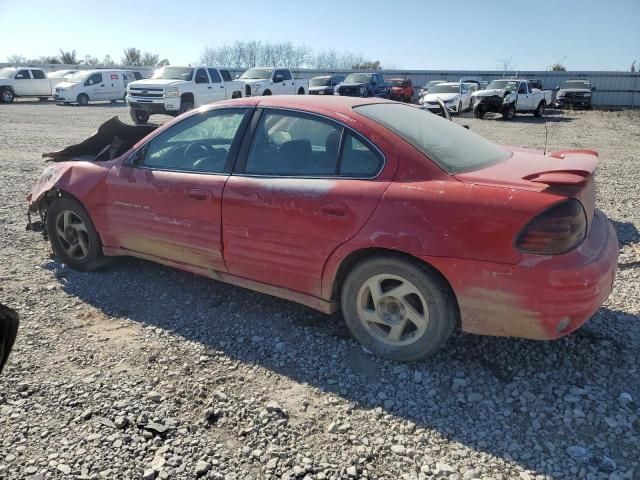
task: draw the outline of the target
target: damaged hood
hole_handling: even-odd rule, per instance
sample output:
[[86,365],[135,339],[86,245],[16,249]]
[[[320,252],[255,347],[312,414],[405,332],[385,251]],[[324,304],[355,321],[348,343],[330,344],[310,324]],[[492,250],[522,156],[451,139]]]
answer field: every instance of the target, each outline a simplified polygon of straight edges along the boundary
[[431,102],[436,102],[437,99],[441,99],[444,102],[448,102],[453,100],[458,97],[459,93],[429,93],[423,97],[424,101]]
[[473,97],[477,97],[498,96],[503,97],[507,91],[506,89],[492,89],[488,90],[481,90],[477,91],[472,94]]

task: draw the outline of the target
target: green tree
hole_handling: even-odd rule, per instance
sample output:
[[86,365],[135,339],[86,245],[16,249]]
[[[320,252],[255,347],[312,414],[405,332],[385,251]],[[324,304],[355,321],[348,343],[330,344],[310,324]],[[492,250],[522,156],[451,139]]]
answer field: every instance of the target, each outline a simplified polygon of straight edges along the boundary
[[102,61],[102,65],[110,67],[116,66],[116,65],[115,61],[111,58],[111,56],[107,54]]
[[566,66],[560,63],[556,63],[551,66],[551,71],[567,71],[567,70]]
[[121,64],[124,66],[142,66],[142,55],[140,50],[134,47],[130,47],[123,50],[124,55],[121,60]]
[[64,51],[60,48],[60,61],[62,64],[66,64],[70,65],[79,63],[75,50],[69,51]]

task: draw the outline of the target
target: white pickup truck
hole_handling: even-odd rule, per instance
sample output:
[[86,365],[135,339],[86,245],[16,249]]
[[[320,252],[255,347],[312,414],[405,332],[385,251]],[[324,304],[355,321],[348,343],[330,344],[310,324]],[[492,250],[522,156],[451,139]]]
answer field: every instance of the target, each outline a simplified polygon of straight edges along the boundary
[[516,79],[501,79],[492,81],[484,90],[480,90],[473,93],[474,114],[476,118],[483,118],[486,112],[492,112],[501,113],[506,120],[514,119],[516,112],[533,113],[535,117],[542,117],[546,108],[552,101],[552,91],[534,88],[530,80]]
[[126,100],[130,108],[131,117],[136,124],[143,124],[148,122],[150,115],[155,114],[163,114],[175,116],[202,105],[227,99],[242,97],[243,82],[233,81],[228,70],[205,66],[188,67],[174,66],[165,66],[155,72],[151,78],[133,82],[128,85]]
[[262,67],[258,68],[250,68],[237,79],[245,83],[245,96],[279,95],[306,94],[309,90],[309,82],[305,79],[294,78],[290,70],[285,68],[274,68]]
[[49,79],[43,69],[27,67],[9,67],[0,69],[0,103],[12,103],[16,97],[35,97],[46,101],[52,94],[53,87],[65,79]]

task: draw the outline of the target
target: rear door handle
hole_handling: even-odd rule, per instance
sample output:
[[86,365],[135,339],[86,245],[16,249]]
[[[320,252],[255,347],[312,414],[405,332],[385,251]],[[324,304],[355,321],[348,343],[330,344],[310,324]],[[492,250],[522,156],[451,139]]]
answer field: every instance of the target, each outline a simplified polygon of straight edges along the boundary
[[331,203],[323,206],[321,210],[323,215],[339,217],[344,217],[347,213],[348,209],[346,205],[338,203]]
[[209,86],[206,88],[210,89],[213,87]]
[[188,191],[188,196],[193,199],[196,200],[202,201],[206,200],[210,198],[210,192],[206,190],[198,189],[193,189]]

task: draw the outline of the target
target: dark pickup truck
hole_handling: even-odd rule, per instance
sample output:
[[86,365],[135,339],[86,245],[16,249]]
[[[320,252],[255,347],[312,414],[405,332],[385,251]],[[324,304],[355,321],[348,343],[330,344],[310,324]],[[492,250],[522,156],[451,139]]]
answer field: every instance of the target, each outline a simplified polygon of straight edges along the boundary
[[309,82],[309,95],[333,95],[335,87],[344,81],[345,77],[341,75],[328,75],[326,76],[319,76],[311,78]]
[[595,89],[588,80],[568,80],[560,87],[558,89],[555,101],[555,107],[559,108],[566,107],[572,107],[579,106],[587,109],[591,109],[591,103],[592,93]]
[[390,85],[386,83],[381,73],[352,73],[346,77],[344,81],[336,87],[334,94],[343,96],[362,97],[375,97],[390,98]]

